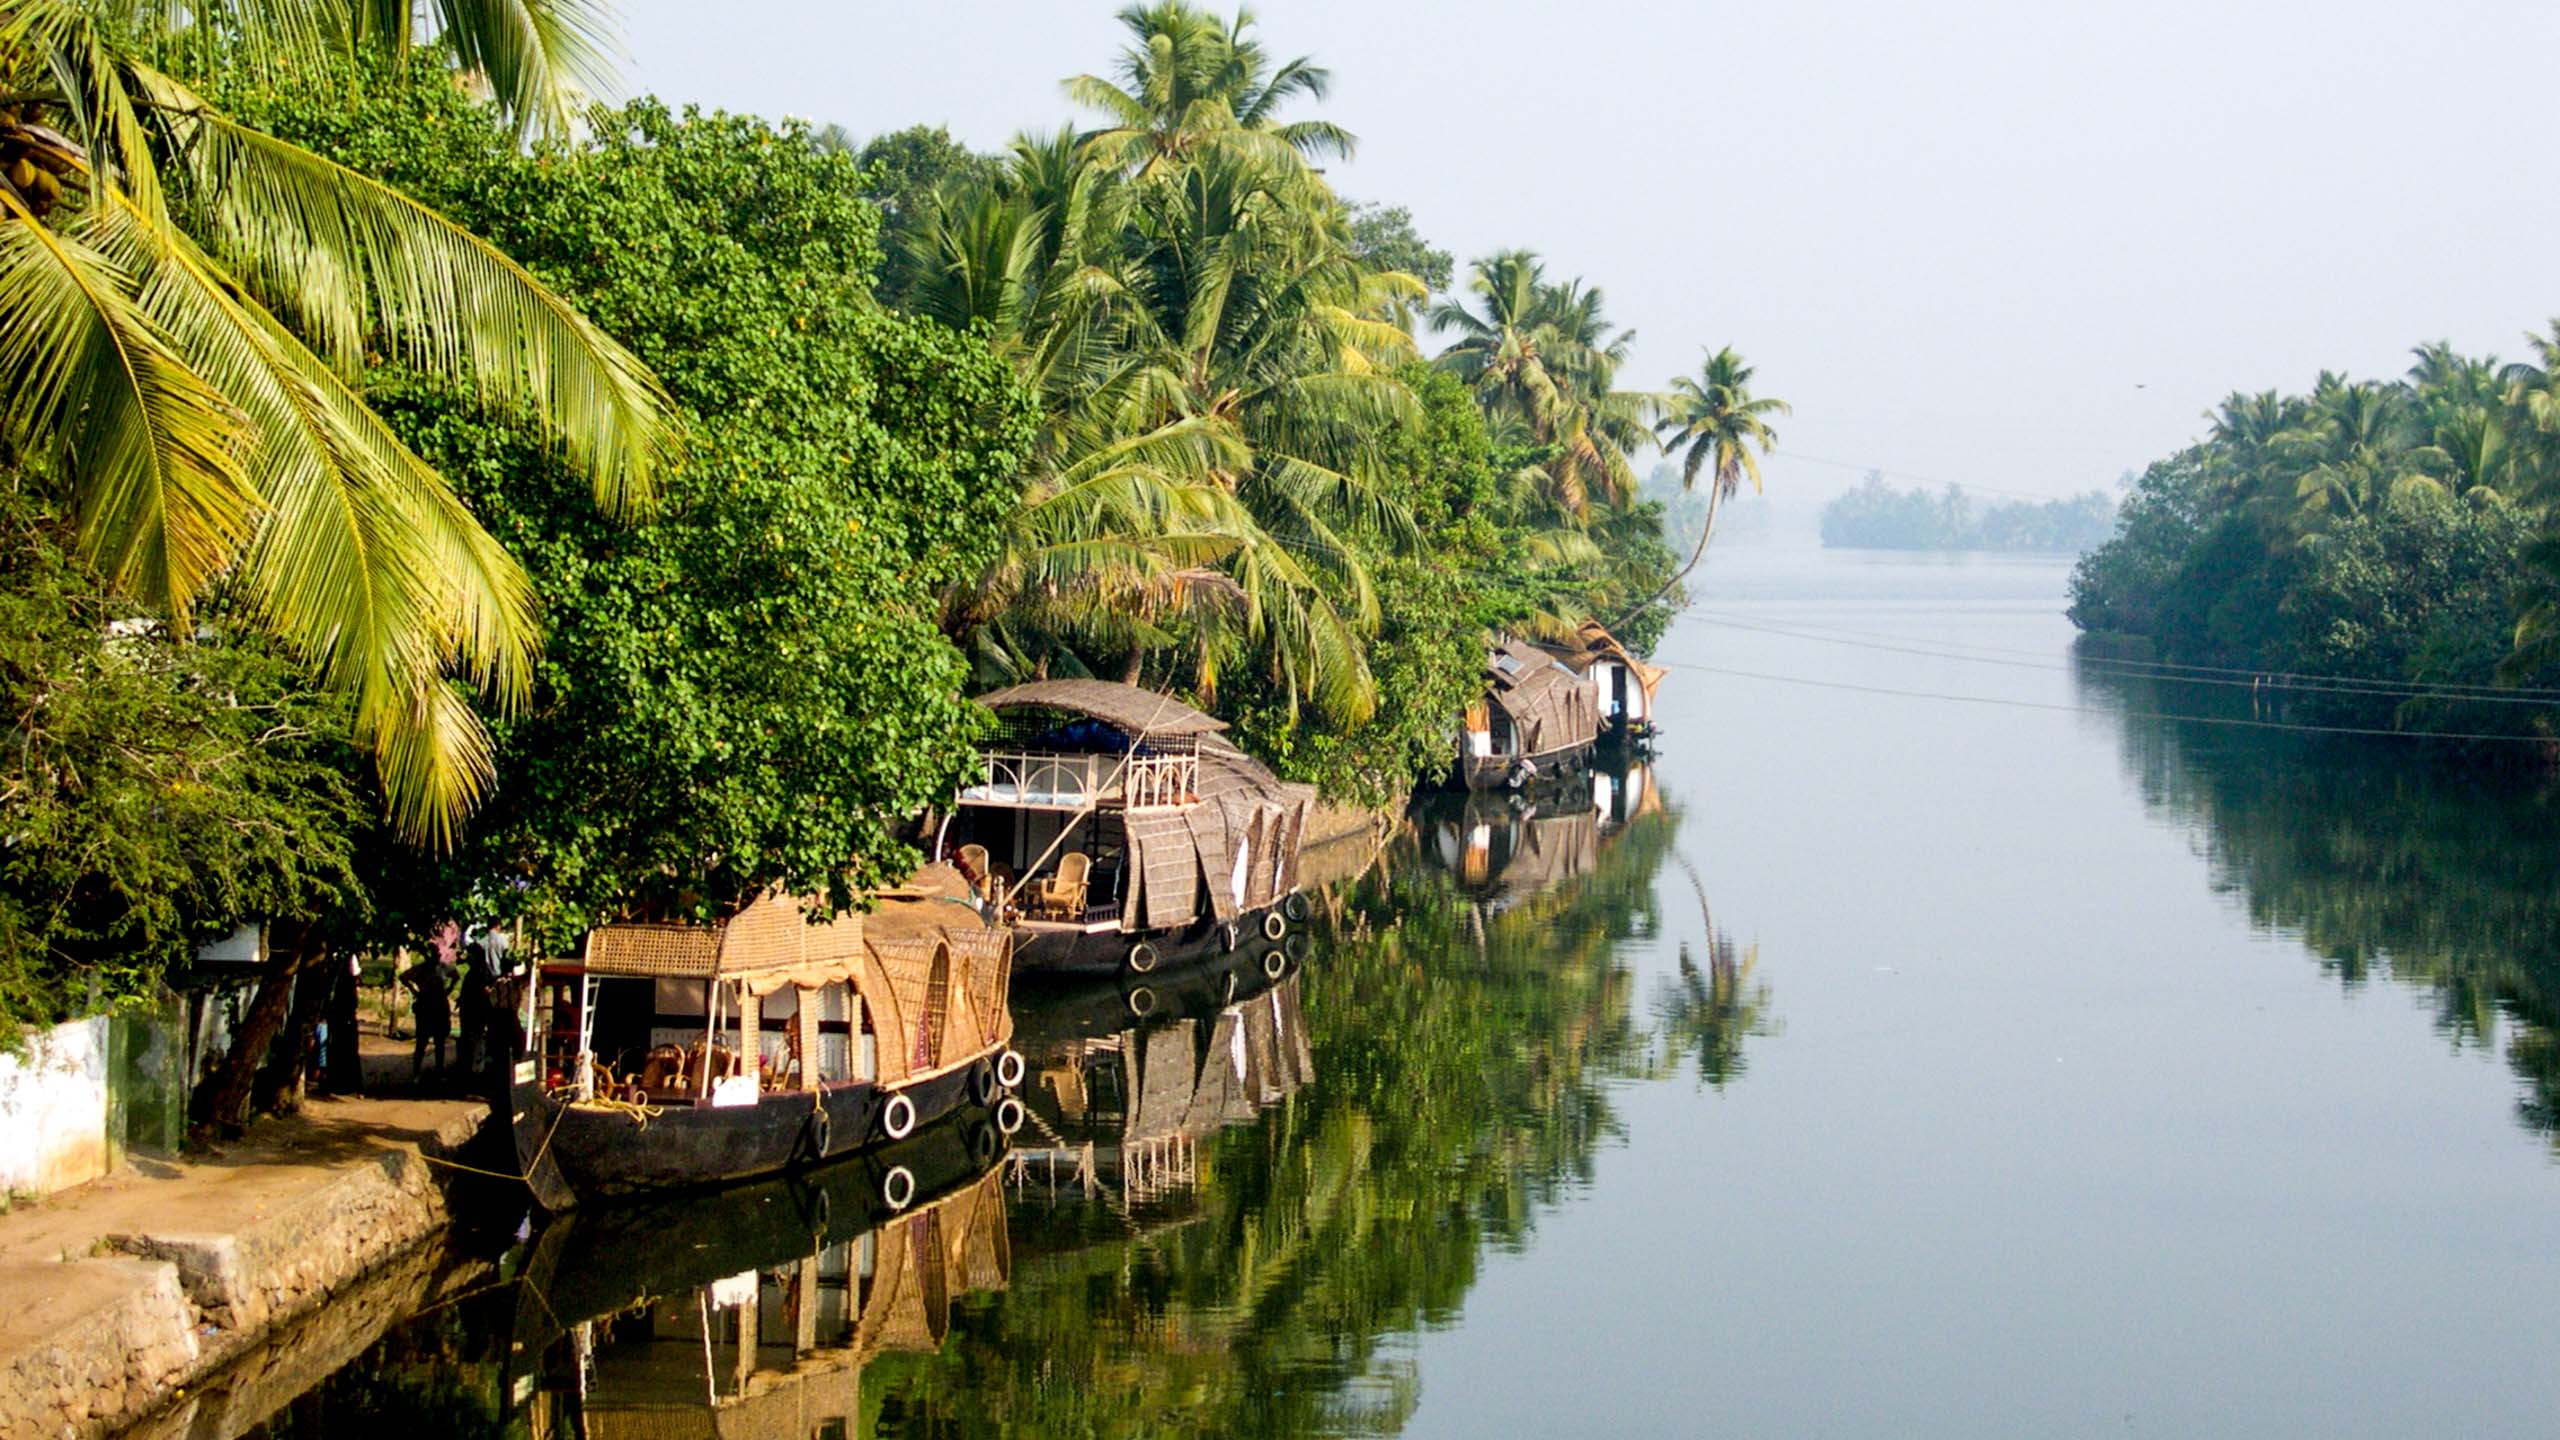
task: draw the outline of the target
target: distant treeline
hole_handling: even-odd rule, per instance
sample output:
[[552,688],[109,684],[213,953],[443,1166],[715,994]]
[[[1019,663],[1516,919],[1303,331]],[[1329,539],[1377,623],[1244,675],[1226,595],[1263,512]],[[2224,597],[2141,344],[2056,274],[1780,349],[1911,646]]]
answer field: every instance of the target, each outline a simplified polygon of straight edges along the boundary
[[1934,494],[1918,486],[1904,491],[1888,486],[1880,473],[1870,471],[1861,485],[1831,501],[1821,515],[1821,536],[1826,547],[1944,550],[2043,551],[2078,554],[2103,543],[2113,531],[2116,507],[2108,495],[2093,490],[2068,499],[2041,502],[2013,501],[1978,507],[1959,486],[1949,485]]

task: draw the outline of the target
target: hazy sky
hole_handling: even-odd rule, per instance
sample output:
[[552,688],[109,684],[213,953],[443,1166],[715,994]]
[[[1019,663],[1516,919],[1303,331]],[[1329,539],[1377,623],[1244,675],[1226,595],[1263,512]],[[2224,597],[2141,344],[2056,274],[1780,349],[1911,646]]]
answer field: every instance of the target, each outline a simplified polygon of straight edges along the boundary
[[[1408,205],[1426,237],[1464,259],[1520,245],[1606,289],[1613,317],[1639,332],[1626,383],[1653,387],[1725,342],[1758,363],[1762,388],[1795,404],[1772,482],[1801,492],[1855,477],[1822,461],[2048,494],[2106,484],[2197,434],[2201,413],[2232,388],[2304,388],[2323,365],[2366,376],[2398,373],[2412,345],[2439,338],[2506,357],[2560,308],[2560,186],[2542,169],[2560,6],[2469,0],[2308,4],[1966,0],[1941,4],[1273,0],[1253,7],[1275,54],[1311,54],[1335,73],[1323,113],[1361,136],[1360,154],[1334,174],[1346,196]],[[1059,79],[1108,69],[1122,40],[1108,2],[624,0],[635,87],[708,105],[836,122],[860,136],[928,121],[983,149],[1069,117]]]

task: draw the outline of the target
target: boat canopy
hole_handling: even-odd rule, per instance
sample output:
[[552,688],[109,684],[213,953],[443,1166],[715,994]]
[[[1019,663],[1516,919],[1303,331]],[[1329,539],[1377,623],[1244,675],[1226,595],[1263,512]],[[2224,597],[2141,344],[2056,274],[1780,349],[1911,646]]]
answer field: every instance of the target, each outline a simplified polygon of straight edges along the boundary
[[[1538,646],[1518,641],[1507,641],[1493,649],[1488,659],[1488,699],[1508,715],[1517,732],[1516,752],[1534,756],[1591,743],[1598,731],[1596,711],[1589,688],[1582,679]],[[1466,729],[1483,728],[1471,714]]]
[[1111,725],[1131,738],[1204,735],[1225,730],[1226,724],[1174,698],[1125,684],[1092,679],[1059,679],[1017,685],[979,697],[980,703],[1000,713],[1020,709],[1046,709],[1089,717]]
[[763,996],[790,988],[809,992],[842,983],[864,997],[881,1041],[882,1080],[893,1082],[939,1066],[949,1056],[1000,1041],[1011,1033],[1008,1003],[1012,938],[1009,930],[986,923],[970,901],[968,883],[949,865],[927,865],[903,886],[871,896],[875,908],[811,923],[815,902],[777,890],[765,893],[719,924],[618,923],[595,927],[586,937],[582,968],[588,975],[733,982],[750,995]]

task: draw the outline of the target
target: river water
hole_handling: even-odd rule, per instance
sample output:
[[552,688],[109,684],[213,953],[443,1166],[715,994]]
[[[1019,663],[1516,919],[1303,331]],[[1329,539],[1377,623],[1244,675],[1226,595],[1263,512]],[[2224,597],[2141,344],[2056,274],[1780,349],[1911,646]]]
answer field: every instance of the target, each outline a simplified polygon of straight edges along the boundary
[[1711,560],[1698,605],[1664,643],[1663,752],[1653,766],[1534,808],[1431,806],[1373,871],[1332,891],[1300,954],[1123,989],[1019,996],[1034,1121],[990,1170],[956,1144],[919,1154],[929,1200],[889,1217],[869,1172],[573,1223],[428,1284],[442,1298],[279,1410],[238,1384],[232,1419],[195,1432],[339,1436],[424,1418],[449,1435],[1679,1434],[1892,1436],[2544,1434],[2560,1411],[2560,1046],[2560,800],[2538,784],[2463,778],[2396,750],[2168,717],[2250,718],[2246,691],[2150,681],[2074,660],[2059,563],[1735,548]]

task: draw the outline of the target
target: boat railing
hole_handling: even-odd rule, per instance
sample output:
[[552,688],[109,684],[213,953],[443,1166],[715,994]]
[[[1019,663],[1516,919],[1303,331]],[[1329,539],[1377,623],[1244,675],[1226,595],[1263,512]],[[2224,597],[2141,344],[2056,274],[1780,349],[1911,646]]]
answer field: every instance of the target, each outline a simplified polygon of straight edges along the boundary
[[1198,794],[1198,758],[1197,751],[1135,755],[1125,758],[1106,754],[999,749],[983,752],[981,774],[975,783],[961,787],[960,801],[1042,808],[1076,809],[1117,801],[1130,810],[1193,804]]

